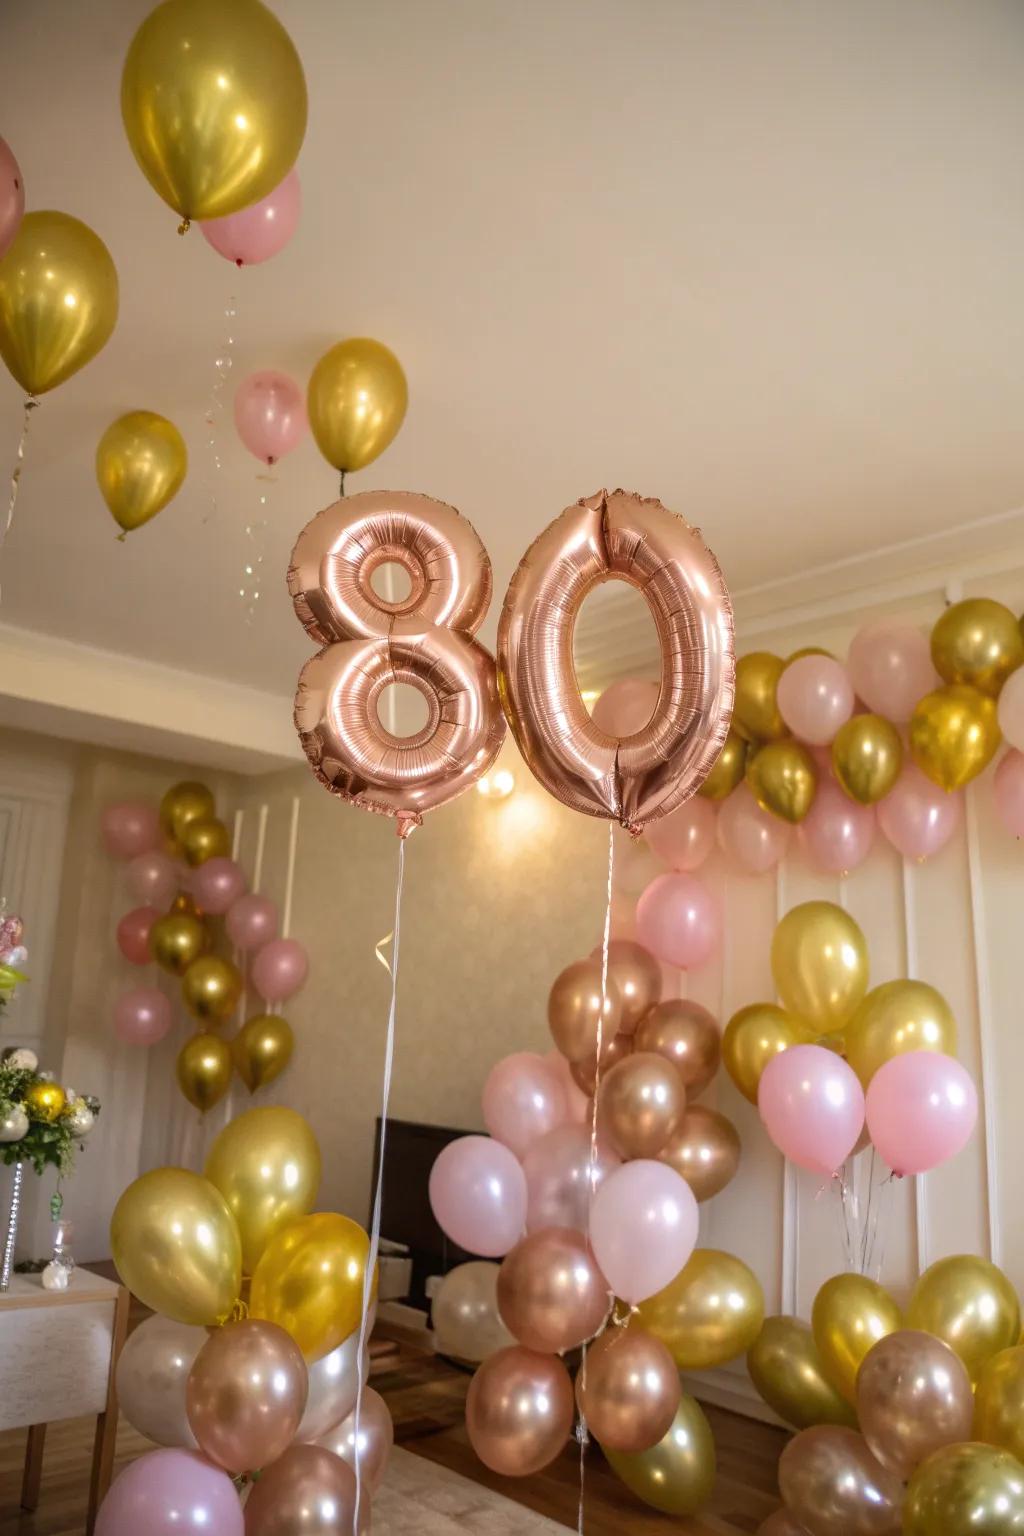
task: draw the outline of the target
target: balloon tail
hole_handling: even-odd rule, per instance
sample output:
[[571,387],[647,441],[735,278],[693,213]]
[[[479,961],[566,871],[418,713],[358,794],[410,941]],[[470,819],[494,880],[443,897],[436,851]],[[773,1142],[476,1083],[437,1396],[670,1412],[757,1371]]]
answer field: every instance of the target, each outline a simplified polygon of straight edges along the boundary
[[346,471],[343,469],[339,469],[339,497],[344,498],[346,493],[345,489],[346,475]]
[[215,362],[215,377],[204,419],[208,430],[207,445],[209,457],[209,471],[207,479],[209,506],[202,522],[209,523],[219,511],[218,492],[223,467],[220,446],[220,428],[224,410],[224,393],[233,365],[234,334],[237,315],[237,302],[233,295],[228,298],[224,311],[226,325],[223,343]]
[[37,408],[40,402],[33,396],[29,396],[24,401],[22,425],[18,443],[14,467],[11,475],[9,499],[6,518],[0,538],[0,548],[5,543],[12,524],[20,486],[21,477],[25,462],[27,441],[30,427],[32,411]]
[[250,625],[254,623],[259,609],[265,553],[266,532],[268,524],[267,509],[269,494],[269,487],[276,484],[276,477],[270,474],[257,474],[257,481],[261,483],[258,498],[259,508],[257,517],[246,524],[245,531],[247,547],[243,568],[239,595],[245,606],[246,623]]
[[191,221],[188,217],[184,217],[177,227],[177,232],[179,236],[185,236],[189,231],[191,227]]

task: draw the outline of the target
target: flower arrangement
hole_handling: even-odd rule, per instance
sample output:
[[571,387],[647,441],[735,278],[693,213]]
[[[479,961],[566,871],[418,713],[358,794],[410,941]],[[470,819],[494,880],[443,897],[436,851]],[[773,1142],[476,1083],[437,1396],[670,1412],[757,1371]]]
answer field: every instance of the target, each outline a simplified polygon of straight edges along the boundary
[[90,1094],[81,1096],[55,1082],[51,1074],[38,1072],[38,1058],[33,1051],[20,1047],[7,1052],[0,1061],[0,1160],[7,1165],[28,1161],[40,1175],[46,1166],[54,1166],[63,1177],[72,1171],[75,1149],[91,1131],[100,1108],[99,1100]]

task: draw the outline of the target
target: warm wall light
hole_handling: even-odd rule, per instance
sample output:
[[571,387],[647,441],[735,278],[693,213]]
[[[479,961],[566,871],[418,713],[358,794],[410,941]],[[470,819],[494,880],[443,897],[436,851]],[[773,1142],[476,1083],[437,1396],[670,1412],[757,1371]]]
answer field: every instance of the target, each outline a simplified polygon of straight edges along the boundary
[[515,780],[513,772],[506,768],[502,768],[489,775],[483,776],[477,783],[478,792],[485,797],[495,800],[505,799],[511,794],[515,786]]

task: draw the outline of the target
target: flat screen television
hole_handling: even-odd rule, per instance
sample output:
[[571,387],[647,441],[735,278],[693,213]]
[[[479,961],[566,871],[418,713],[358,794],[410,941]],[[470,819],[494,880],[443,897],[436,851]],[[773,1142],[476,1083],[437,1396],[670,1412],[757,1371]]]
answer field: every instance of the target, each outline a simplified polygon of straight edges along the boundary
[[[385,1142],[381,1237],[407,1245],[412,1259],[412,1282],[406,1304],[430,1312],[425,1287],[429,1276],[442,1274],[473,1257],[446,1238],[433,1216],[428,1193],[430,1171],[437,1156],[446,1145],[470,1132],[460,1129],[423,1124],[388,1118]],[[380,1160],[381,1121],[376,1121],[373,1179],[371,1185],[371,1205],[368,1224],[372,1219],[372,1196]]]

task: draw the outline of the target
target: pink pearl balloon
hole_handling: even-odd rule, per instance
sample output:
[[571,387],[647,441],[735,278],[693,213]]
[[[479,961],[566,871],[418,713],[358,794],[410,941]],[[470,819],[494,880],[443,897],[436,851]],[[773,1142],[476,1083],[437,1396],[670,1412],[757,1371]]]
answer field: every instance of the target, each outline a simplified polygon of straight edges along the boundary
[[4,256],[16,237],[24,211],[25,203],[24,183],[17,161],[7,142],[0,137],[0,260]]
[[149,935],[152,924],[161,915],[156,908],[149,906],[134,909],[123,916],[117,925],[116,940],[121,953],[127,961],[135,965],[147,965],[152,958],[149,948]]
[[297,446],[302,439],[308,427],[304,394],[299,385],[287,374],[274,370],[263,370],[250,375],[240,383],[234,397],[234,417],[236,429],[243,444],[258,460],[270,466]]
[[532,1143],[564,1122],[567,1112],[565,1096],[559,1078],[542,1055],[522,1051],[504,1058],[493,1067],[486,1080],[482,1095],[482,1109],[484,1122],[490,1135],[521,1157]]
[[228,909],[225,922],[226,930],[233,945],[245,952],[257,949],[266,944],[277,935],[279,923],[277,907],[269,898],[254,893],[239,896]]
[[825,1047],[810,1044],[792,1046],[771,1059],[763,1071],[757,1093],[760,1116],[773,1143],[790,1160],[817,1173],[830,1176],[839,1168],[856,1144],[864,1126],[865,1106],[863,1089],[855,1073],[843,1058]]
[[298,172],[293,167],[281,183],[261,200],[225,217],[201,222],[200,227],[206,240],[219,254],[239,267],[261,263],[280,253],[290,241],[297,229],[301,212],[302,196]]
[[697,1240],[699,1220],[697,1202],[688,1184],[673,1168],[654,1160],[636,1159],[623,1165],[609,1176],[594,1197],[589,1235],[597,1264],[615,1295],[634,1306],[656,1293],[677,1276],[690,1257]]
[[137,855],[127,866],[127,881],[130,889],[139,902],[161,908],[166,907],[178,891],[178,871],[174,862],[168,855],[155,850]]
[[695,796],[667,816],[653,821],[646,826],[644,834],[647,842],[656,855],[673,870],[683,872],[693,871],[706,861],[714,847],[716,818],[715,809],[711,802],[699,796]]
[[923,860],[936,854],[949,840],[961,823],[963,814],[962,797],[959,793],[948,794],[935,784],[914,764],[907,763],[891,792],[876,806],[877,821],[887,839],[907,859]]
[[798,843],[811,866],[822,873],[847,874],[865,860],[873,844],[876,825],[875,809],[851,800],[833,779],[821,779],[810,811],[797,829]]
[[465,1136],[448,1144],[435,1161],[429,1178],[429,1199],[435,1217],[444,1233],[467,1252],[486,1259],[504,1256],[519,1240],[525,1229],[528,1190],[523,1170],[513,1153],[501,1143],[483,1136]]
[[285,1001],[301,988],[308,974],[308,957],[304,948],[298,941],[287,939],[275,939],[266,944],[256,953],[252,966],[252,982],[259,996],[269,1003]]
[[878,713],[895,723],[907,723],[920,699],[940,685],[931,657],[929,640],[921,631],[903,622],[883,620],[863,626],[854,636],[849,648],[847,668],[854,690],[870,711]]
[[921,1051],[897,1055],[881,1066],[871,1079],[866,1098],[867,1125],[876,1150],[898,1176],[927,1172],[959,1153],[969,1141],[976,1122],[978,1105],[976,1088],[970,1076],[957,1060],[940,1053]]
[[694,969],[705,963],[719,945],[720,921],[717,905],[708,889],[690,874],[669,873],[658,877],[643,892],[637,905],[637,941],[665,964],[682,969]]
[[582,1231],[587,1231],[589,1206],[588,1186],[596,1192],[608,1176],[622,1165],[618,1157],[599,1137],[596,1158],[591,1166],[591,1131],[588,1117],[587,1123],[560,1127],[532,1145],[523,1157],[523,1170],[526,1180],[528,1196],[526,1226],[529,1233],[548,1227],[562,1227]]
[[997,811],[1003,823],[1011,835],[1018,838],[1024,836],[1024,753],[1011,749],[1003,757],[997,767],[993,780],[993,793]]
[[191,882],[191,892],[200,909],[215,915],[223,915],[245,892],[245,876],[236,862],[228,857],[218,856],[206,861],[194,870]]
[[161,838],[158,814],[155,808],[143,802],[122,802],[105,808],[101,817],[101,833],[107,852],[117,859],[127,860],[156,849]]
[[717,828],[719,845],[732,864],[748,874],[760,874],[774,868],[784,856],[791,834],[790,826],[760,807],[746,784],[742,783],[720,804]]
[[152,1451],[129,1464],[112,1485],[99,1510],[94,1536],[193,1536],[244,1536],[244,1515],[230,1476],[195,1452],[171,1447]]
[[115,1004],[113,1021],[116,1035],[124,1043],[143,1046],[152,1045],[163,1039],[170,1029],[172,1022],[172,1008],[169,999],[160,991],[150,988],[139,988],[122,994]]
[[1024,752],[1024,668],[1019,668],[1006,680],[999,694],[998,707],[998,722],[1008,745]]
[[780,714],[795,736],[805,742],[821,746],[831,742],[839,729],[852,715],[854,707],[854,692],[845,668],[839,662],[828,656],[808,655],[797,659],[787,665],[778,682],[777,699]]
[[627,678],[612,683],[601,695],[594,705],[591,717],[600,730],[613,737],[625,737],[637,733],[648,724],[657,706],[660,691],[658,685],[641,679]]
[[543,1059],[551,1068],[561,1085],[566,1109],[564,1120],[565,1125],[589,1125],[591,1118],[591,1107],[589,1098],[580,1088],[573,1077],[568,1060],[556,1048],[546,1052]]

